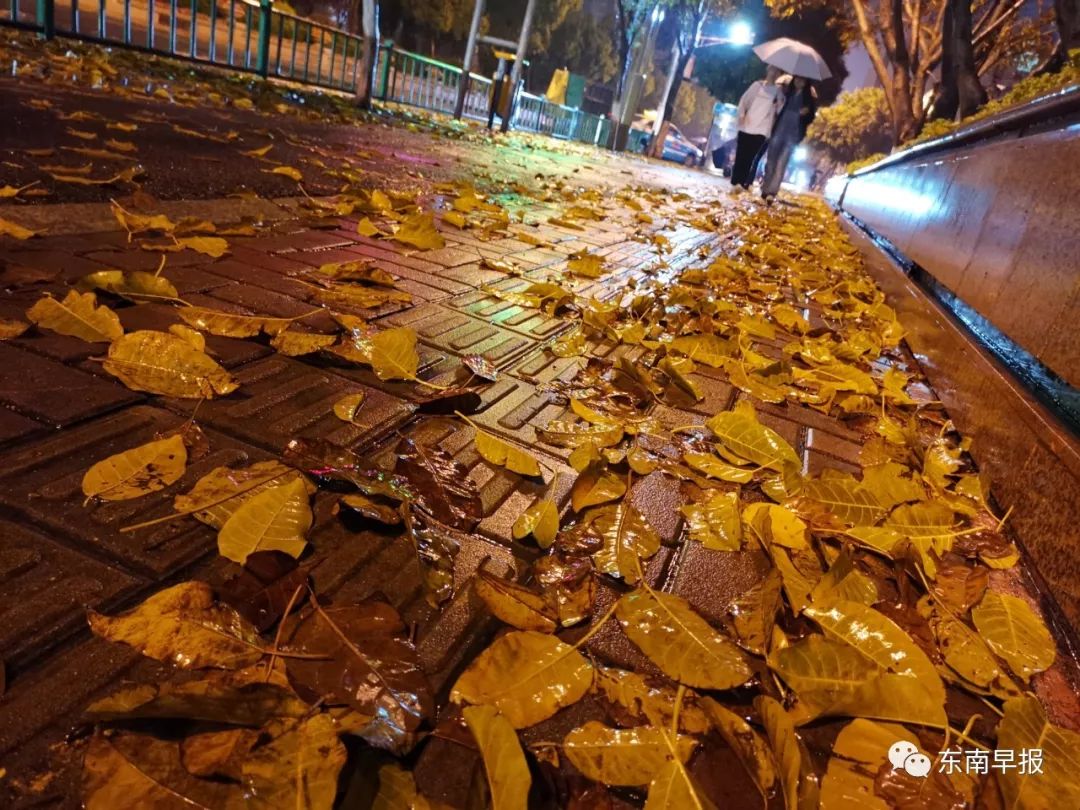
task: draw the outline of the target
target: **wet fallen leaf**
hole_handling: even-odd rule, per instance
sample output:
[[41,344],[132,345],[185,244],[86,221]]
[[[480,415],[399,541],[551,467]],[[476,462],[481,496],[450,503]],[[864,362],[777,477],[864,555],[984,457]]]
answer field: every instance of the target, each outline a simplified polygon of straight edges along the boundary
[[738,551],[742,544],[742,528],[739,510],[739,498],[737,492],[713,492],[707,494],[705,500],[685,505],[680,509],[687,520],[689,536],[693,540],[702,544],[706,549],[720,551]]
[[192,775],[205,778],[220,777],[236,782],[242,781],[242,764],[248,757],[259,740],[260,733],[254,729],[239,728],[193,734],[180,741],[180,754],[183,767]]
[[466,469],[441,448],[428,446],[405,439],[398,444],[395,472],[405,477],[414,487],[416,501],[437,520],[452,527],[469,531],[480,521],[483,515],[483,508],[479,494]]
[[[667,732],[661,728],[646,726],[629,729],[614,729],[593,720],[570,731],[563,739],[562,749],[568,760],[587,778],[612,786],[641,786],[651,783],[673,755],[664,736]],[[680,735],[676,747],[680,760],[685,763],[692,753],[696,744],[692,737]]]
[[474,440],[477,451],[486,461],[497,466],[504,467],[512,472],[531,477],[539,477],[542,473],[536,458],[527,452],[479,428],[474,425]]
[[126,732],[111,735],[96,734],[91,740],[84,759],[81,794],[83,806],[89,810],[114,810],[119,807],[180,807],[227,808],[244,806],[243,790],[237,784],[196,778],[183,767],[178,743]]
[[525,631],[514,631],[500,637],[472,662],[453,687],[450,699],[457,703],[484,704],[496,707],[516,729],[536,724],[556,713],[559,709],[577,702],[590,688],[593,678],[593,667],[576,649],[547,634]]
[[[644,810],[685,810],[689,808],[696,810],[717,810],[715,804],[706,796],[697,782],[680,762],[672,757],[650,784]],[[675,745],[669,741],[669,747]]]
[[367,720],[356,733],[372,745],[399,754],[405,754],[415,743],[420,725],[435,713],[430,685],[420,666],[415,648],[397,611],[389,603],[373,599],[353,605],[320,606],[313,602],[310,609],[296,622],[288,621],[281,640],[289,651],[302,652],[312,658],[288,658],[286,662],[290,680],[304,697],[313,701],[322,700],[329,706],[348,705]]
[[973,622],[980,635],[995,653],[1005,661],[1016,675],[1026,682],[1035,674],[1049,668],[1056,658],[1056,645],[1046,626],[1038,615],[1022,599],[987,589],[980,603],[973,608],[971,612]]
[[712,627],[679,596],[642,588],[623,596],[617,604],[616,615],[626,634],[666,675],[685,685],[707,689],[728,689],[746,682],[751,676],[751,671],[738,648]]
[[175,286],[165,277],[144,271],[103,270],[88,275],[79,280],[77,288],[81,290],[97,289],[137,301],[163,299],[172,301],[177,299],[179,294]]
[[[308,584],[308,570],[299,566],[294,558],[281,552],[258,552],[247,557],[242,570],[225,580],[220,589],[220,597],[223,602],[233,608],[260,632],[264,632],[279,621],[285,613],[300,608],[299,598]],[[266,680],[264,669],[259,680]]]
[[777,433],[759,422],[751,406],[743,399],[735,410],[716,414],[705,423],[723,444],[735,455],[759,466],[783,472],[785,465],[801,466],[801,462],[792,447]]
[[531,534],[541,548],[549,548],[554,541],[558,532],[560,523],[558,506],[551,500],[544,499],[536,501],[521,514],[515,521],[512,528],[513,539],[520,540]]
[[290,166],[278,166],[271,169],[264,169],[263,172],[268,173],[281,175],[293,180],[298,183],[303,181],[303,176],[301,172],[295,168]]
[[834,515],[847,524],[857,526],[874,526],[885,514],[885,509],[878,504],[872,493],[853,480],[833,478],[828,479],[824,478],[805,482],[800,495],[822,504]]
[[232,514],[221,528],[218,535],[218,550],[223,557],[243,564],[250,554],[263,551],[280,551],[298,558],[308,543],[304,536],[310,528],[313,519],[307,489],[303,480],[293,481],[270,487],[246,499]]
[[1048,721],[1045,710],[1036,697],[1025,696],[1006,701],[1004,705],[1004,716],[998,728],[997,750],[1015,752],[1041,750],[1041,765],[1036,773],[1031,767],[1025,773],[1019,768],[1006,768],[995,772],[1004,800],[1004,806],[1013,810],[1034,810],[1038,808],[1063,808],[1080,804],[1080,734],[1052,724]]
[[617,505],[602,507],[588,513],[584,519],[603,539],[603,547],[592,555],[598,571],[625,579],[631,585],[638,582],[643,568],[642,561],[652,558],[660,548],[660,537],[635,507],[624,498]]
[[255,630],[232,609],[216,603],[210,587],[204,583],[191,581],[179,584],[158,592],[130,611],[113,617],[88,610],[89,625],[95,634],[112,641],[123,642],[149,657],[189,669],[209,668],[238,669],[253,664],[262,657],[262,647]]
[[561,447],[575,448],[587,443],[595,444],[599,448],[611,447],[619,443],[623,437],[624,431],[620,425],[611,423],[599,424],[564,422],[550,422],[545,427],[536,429],[538,436],[546,443]]
[[526,810],[531,782],[531,775],[514,728],[499,711],[489,705],[467,706],[462,713],[466,723],[478,746],[484,765],[492,810]]
[[747,506],[743,512],[743,521],[766,550],[775,544],[792,549],[808,549],[808,527],[795,513],[785,507],[773,504],[755,503]]
[[264,681],[265,669],[259,665],[242,671],[208,671],[196,679],[178,682],[128,685],[90,704],[85,711],[85,717],[96,722],[143,719],[173,719],[198,720],[224,724],[259,727],[276,718],[301,717],[308,713],[309,707],[285,685]]
[[139,497],[163,489],[178,480],[185,472],[187,461],[187,451],[181,436],[175,435],[169,438],[151,442],[116,454],[94,464],[85,474],[82,481],[82,492],[88,499],[97,498],[108,501],[125,500]]
[[20,240],[26,240],[39,235],[41,233],[24,227],[8,220],[0,217],[0,236],[8,236]]
[[759,655],[764,655],[775,625],[777,613],[782,607],[781,589],[782,577],[774,567],[754,586],[740,594],[732,603],[729,609],[734,629],[742,646],[749,651]]
[[172,334],[147,330],[141,330],[118,337],[110,346],[103,368],[130,388],[171,397],[200,399],[226,395],[237,389],[238,385],[228,372],[206,354],[197,350],[184,339]]
[[439,249],[445,246],[445,241],[436,228],[434,219],[430,213],[418,212],[407,217],[391,236],[392,239],[422,250],[432,250]]
[[571,505],[576,512],[580,512],[590,507],[604,504],[622,497],[626,491],[626,483],[623,477],[612,472],[601,462],[589,464],[581,473],[575,481],[571,490]]
[[270,345],[281,354],[291,357],[307,355],[328,347],[337,341],[337,335],[298,331],[290,328],[279,332],[272,337]]
[[118,316],[106,306],[98,306],[95,294],[88,292],[83,294],[71,289],[61,302],[48,295],[38,300],[26,313],[27,318],[39,327],[92,342],[110,342],[122,337],[123,331]]
[[318,272],[338,281],[353,281],[364,282],[386,287],[394,287],[396,282],[393,276],[385,270],[372,264],[370,260],[363,259],[353,261],[329,263],[319,266]]
[[353,423],[357,412],[362,406],[366,398],[365,392],[359,392],[347,395],[336,402],[333,407],[334,414],[343,421]]
[[820,806],[824,810],[891,810],[891,805],[879,796],[875,789],[875,777],[882,767],[888,765],[888,753],[893,743],[910,738],[904,726],[858,719],[845,726],[833,744],[833,756],[829,759],[827,770],[821,783]]
[[412,541],[429,603],[436,607],[450,599],[454,591],[454,561],[460,546],[460,541],[449,528],[423,510],[416,508],[410,503],[402,504],[401,513],[408,538]]
[[777,779],[776,763],[770,748],[763,738],[754,730],[744,718],[725,707],[712,698],[706,697],[701,700],[701,707],[716,729],[736,755],[767,803]]
[[417,338],[414,330],[404,327],[398,327],[381,331],[366,341],[369,362],[379,379],[384,380],[415,380],[420,362],[416,347]]
[[317,714],[284,726],[267,745],[256,748],[242,766],[246,798],[250,807],[273,809],[288,807],[298,810],[331,810],[337,793],[339,773],[346,763],[347,753],[338,736],[340,732],[333,719],[328,714]]
[[364,517],[389,526],[396,526],[402,523],[401,513],[391,507],[373,500],[365,495],[358,493],[341,496],[339,505]]
[[0,340],[7,340],[16,338],[23,334],[30,328],[30,324],[17,320],[0,318]]
[[[678,692],[668,681],[657,678],[646,678],[636,673],[597,665],[595,683],[596,690],[631,720],[624,723],[621,716],[615,715],[618,724],[635,726],[644,722],[656,727],[670,729],[673,722],[675,705]],[[711,730],[710,722],[697,703],[684,696],[679,715],[679,729],[683,733],[701,735]]]
[[475,375],[490,382],[494,382],[498,380],[499,376],[499,372],[493,363],[481,354],[472,354],[464,357],[462,361],[465,366]]
[[754,472],[753,468],[745,468],[733,465],[725,462],[712,453],[685,452],[682,459],[692,468],[709,477],[734,483],[748,483],[753,480]]
[[528,630],[546,633],[554,632],[557,627],[557,616],[554,606],[541,594],[536,593],[522,586],[495,576],[480,569],[473,583],[474,591],[484,602],[493,615],[505,623],[519,630]]
[[567,269],[573,274],[591,278],[598,278],[605,272],[605,261],[603,257],[595,254],[591,254],[584,252],[580,252],[574,254],[567,263]]
[[260,461],[243,468],[217,467],[199,479],[190,491],[174,498],[174,509],[178,512],[191,514],[201,521],[215,528],[221,528],[241,505],[255,495],[269,488],[302,479],[301,473],[276,461]]
[[220,336],[239,338],[253,337],[262,332],[268,335],[275,336],[287,329],[292,322],[290,319],[261,316],[249,316],[192,306],[179,308],[176,313],[190,326],[200,331]]
[[798,738],[792,720],[780,703],[766,695],[758,695],[753,702],[760,717],[776,768],[777,776],[785,810],[797,810],[817,808],[820,788],[818,778],[808,751]]

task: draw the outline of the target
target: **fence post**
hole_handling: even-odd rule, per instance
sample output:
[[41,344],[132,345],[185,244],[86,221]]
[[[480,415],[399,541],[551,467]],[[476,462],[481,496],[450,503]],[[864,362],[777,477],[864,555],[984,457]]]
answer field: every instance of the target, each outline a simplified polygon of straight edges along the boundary
[[385,51],[385,58],[383,61],[381,75],[379,79],[379,85],[378,96],[381,101],[386,101],[388,96],[389,86],[389,78],[391,67],[391,63],[395,45],[393,40],[387,40],[381,49]]
[[267,78],[269,73],[271,24],[271,0],[260,0],[258,34],[257,71],[261,77]]
[[55,9],[54,0],[37,0],[36,5],[36,13],[38,25],[41,27],[40,35],[43,39],[50,40],[55,36]]

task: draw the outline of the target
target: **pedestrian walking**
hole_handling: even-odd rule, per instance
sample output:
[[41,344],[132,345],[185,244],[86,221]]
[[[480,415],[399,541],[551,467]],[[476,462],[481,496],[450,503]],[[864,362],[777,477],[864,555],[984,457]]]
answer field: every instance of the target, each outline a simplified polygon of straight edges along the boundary
[[804,139],[807,129],[816,115],[816,96],[810,80],[796,75],[783,89],[783,104],[774,124],[767,148],[765,173],[762,183],[762,198],[769,204],[777,195],[796,145]]
[[783,95],[777,81],[783,75],[780,69],[770,65],[767,69],[765,78],[752,83],[738,103],[736,151],[730,179],[733,188],[749,189],[756,176],[758,164],[783,101]]

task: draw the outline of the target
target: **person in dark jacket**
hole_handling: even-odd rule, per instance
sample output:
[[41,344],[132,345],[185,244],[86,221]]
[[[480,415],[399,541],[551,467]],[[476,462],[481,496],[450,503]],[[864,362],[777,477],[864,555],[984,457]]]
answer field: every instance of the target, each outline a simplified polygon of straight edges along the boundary
[[783,74],[778,68],[769,65],[765,78],[751,84],[739,101],[737,117],[738,130],[734,163],[732,168],[730,180],[733,190],[748,189],[756,178],[758,164],[783,101],[783,93],[779,81]]
[[768,143],[765,174],[762,184],[762,197],[768,203],[772,202],[779,190],[795,147],[804,139],[807,130],[816,115],[816,100],[813,88],[807,78],[795,77],[787,84],[783,105],[777,117]]

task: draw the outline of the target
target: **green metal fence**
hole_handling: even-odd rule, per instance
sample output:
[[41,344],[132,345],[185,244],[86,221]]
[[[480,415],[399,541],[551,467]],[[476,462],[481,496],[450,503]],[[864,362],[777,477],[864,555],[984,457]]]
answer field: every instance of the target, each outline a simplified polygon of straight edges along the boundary
[[[270,0],[0,0],[0,24],[36,31],[46,38],[61,36],[166,55],[347,92],[357,91],[362,63],[363,37],[273,9]],[[395,48],[391,42],[379,48],[373,95],[381,100],[398,102],[452,115],[463,74],[462,68]],[[598,145],[607,142],[608,119],[548,102],[545,98],[520,92],[511,125],[515,128]],[[486,120],[490,110],[493,80],[470,72],[463,114],[472,119]]]
[[[391,42],[381,47],[376,75],[376,95],[379,99],[417,106],[452,115],[463,72],[462,68],[395,48]],[[549,102],[546,98],[520,91],[511,122],[512,128],[550,135],[558,138],[594,144],[606,144],[609,132],[609,122],[607,118]],[[463,112],[466,117],[482,120],[489,118],[493,80],[471,72]]]
[[274,10],[268,0],[74,0],[9,0],[0,7],[0,23],[37,31],[48,38],[56,36],[71,37],[109,45],[118,45],[319,86],[350,91],[355,88],[362,55],[362,37],[315,22]]

